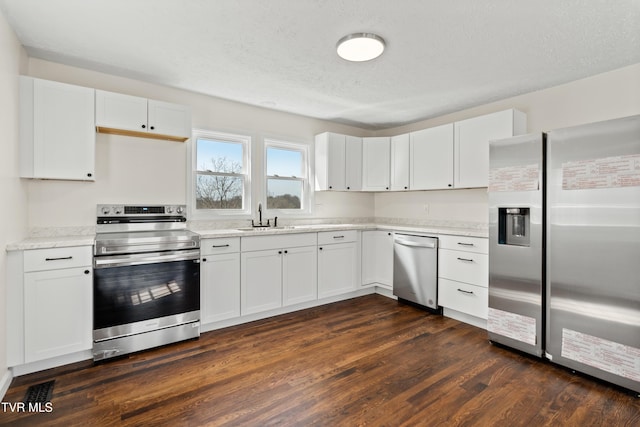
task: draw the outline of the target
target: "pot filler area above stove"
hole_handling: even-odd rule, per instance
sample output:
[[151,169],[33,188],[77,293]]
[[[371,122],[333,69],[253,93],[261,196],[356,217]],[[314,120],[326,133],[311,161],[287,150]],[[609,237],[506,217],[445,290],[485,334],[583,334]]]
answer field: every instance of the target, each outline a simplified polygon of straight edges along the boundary
[[186,207],[182,205],[97,205],[96,239],[94,248],[93,317],[93,359],[97,361],[200,336],[200,236],[186,229]]

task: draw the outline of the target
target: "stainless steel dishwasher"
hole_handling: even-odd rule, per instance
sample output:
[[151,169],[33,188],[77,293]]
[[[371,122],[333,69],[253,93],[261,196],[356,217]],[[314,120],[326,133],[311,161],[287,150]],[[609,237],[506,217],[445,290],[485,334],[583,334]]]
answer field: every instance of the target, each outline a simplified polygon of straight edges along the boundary
[[395,233],[394,237],[393,294],[399,298],[438,311],[437,294],[437,263],[438,239],[434,237]]

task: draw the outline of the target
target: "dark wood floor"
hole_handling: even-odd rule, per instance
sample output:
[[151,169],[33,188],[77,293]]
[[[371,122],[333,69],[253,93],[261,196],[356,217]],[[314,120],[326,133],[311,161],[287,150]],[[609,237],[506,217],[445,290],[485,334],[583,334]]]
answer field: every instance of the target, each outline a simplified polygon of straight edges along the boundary
[[83,362],[15,379],[3,401],[20,402],[28,386],[52,379],[56,380],[51,413],[0,413],[0,422],[18,425],[216,425],[266,426],[270,425],[375,426],[423,425],[508,426],[640,426],[640,398],[615,387],[489,343],[485,331],[454,320],[430,314],[381,296],[372,295],[204,334],[199,339],[144,352],[102,364]]

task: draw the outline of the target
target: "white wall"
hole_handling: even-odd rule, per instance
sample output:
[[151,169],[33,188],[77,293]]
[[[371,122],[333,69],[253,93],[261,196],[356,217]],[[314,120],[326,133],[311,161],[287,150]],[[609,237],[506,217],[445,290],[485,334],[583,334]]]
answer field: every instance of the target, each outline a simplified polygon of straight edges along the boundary
[[[539,91],[525,94],[440,117],[378,132],[382,136],[390,136],[435,126],[510,108],[516,108],[526,113],[528,121],[528,132],[539,132],[593,122],[640,114],[640,64],[631,66]],[[488,222],[486,189],[427,191],[400,193],[378,193],[375,197],[375,216],[440,221],[452,220],[456,221],[484,223]],[[430,206],[428,212],[424,209],[425,203]]]
[[[187,203],[187,144],[120,136],[98,134],[96,150],[96,182],[28,181],[29,204],[28,211],[28,227],[57,227],[92,226],[95,222],[95,205],[101,203]],[[188,105],[192,108],[193,127],[251,135],[254,142],[252,157],[254,181],[252,198],[256,201],[263,183],[255,177],[261,177],[263,163],[262,142],[265,136],[312,144],[316,133],[331,131],[352,134],[367,134],[362,129],[252,106],[194,93],[36,59],[30,57],[28,74],[35,77]],[[318,193],[315,198],[316,210],[314,217],[372,217],[374,210],[374,194],[360,194]]]
[[[4,248],[8,242],[22,239],[26,234],[27,227],[26,218],[27,202],[25,185],[18,177],[18,76],[22,69],[26,69],[26,56],[13,31],[8,25],[2,12],[0,12],[0,154],[0,198],[1,202],[0,217],[0,282],[0,389],[9,385],[4,383],[8,378],[6,359],[6,330],[5,317],[7,279],[6,270],[6,254]],[[4,394],[0,391],[0,396]]]

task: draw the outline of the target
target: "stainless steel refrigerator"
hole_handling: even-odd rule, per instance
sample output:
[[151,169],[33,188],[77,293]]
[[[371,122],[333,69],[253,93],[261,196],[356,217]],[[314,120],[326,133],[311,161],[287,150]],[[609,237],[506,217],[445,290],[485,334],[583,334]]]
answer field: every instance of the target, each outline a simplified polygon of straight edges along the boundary
[[545,357],[554,362],[640,393],[640,115],[619,119],[551,131],[546,134],[530,135],[490,142],[489,227],[489,311],[488,328],[490,340],[533,354]]

